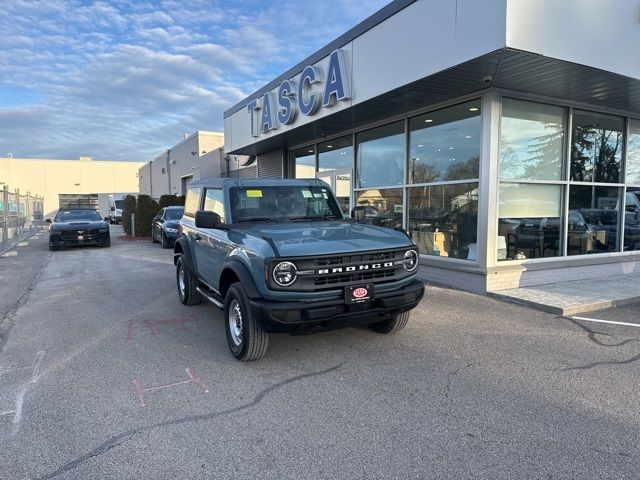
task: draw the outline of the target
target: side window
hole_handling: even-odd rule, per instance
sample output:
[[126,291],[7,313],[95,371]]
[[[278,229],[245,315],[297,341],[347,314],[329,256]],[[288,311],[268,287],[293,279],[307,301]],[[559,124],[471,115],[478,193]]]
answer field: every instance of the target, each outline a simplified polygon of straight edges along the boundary
[[189,188],[186,196],[184,214],[189,216],[194,217],[196,212],[199,208],[200,204],[200,197],[202,189],[200,188]]
[[226,221],[225,220],[223,197],[223,191],[219,189],[206,189],[205,194],[204,206],[203,210],[208,211],[216,213],[220,216],[222,222]]

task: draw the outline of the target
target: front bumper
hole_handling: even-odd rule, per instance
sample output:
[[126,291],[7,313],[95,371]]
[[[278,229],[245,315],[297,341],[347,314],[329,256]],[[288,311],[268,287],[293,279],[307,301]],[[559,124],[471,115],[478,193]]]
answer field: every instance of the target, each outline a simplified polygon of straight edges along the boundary
[[262,299],[251,299],[250,303],[254,316],[260,319],[262,325],[265,330],[272,332],[288,332],[294,334],[310,333],[316,331],[329,330],[364,324],[368,324],[387,319],[416,307],[424,295],[424,285],[422,281],[416,280],[398,289],[378,293],[374,290],[375,299],[370,303],[362,305],[347,305],[343,298],[315,302],[301,301],[270,301]]
[[179,238],[180,234],[179,232],[174,233],[168,232],[165,230],[163,230],[163,233],[166,239],[169,243],[170,245],[174,245],[177,239]]
[[49,245],[55,247],[77,246],[82,245],[104,245],[110,242],[110,232],[104,233],[88,234],[82,235],[83,239],[78,241],[78,234],[73,235],[68,233],[60,235],[50,235],[49,240]]

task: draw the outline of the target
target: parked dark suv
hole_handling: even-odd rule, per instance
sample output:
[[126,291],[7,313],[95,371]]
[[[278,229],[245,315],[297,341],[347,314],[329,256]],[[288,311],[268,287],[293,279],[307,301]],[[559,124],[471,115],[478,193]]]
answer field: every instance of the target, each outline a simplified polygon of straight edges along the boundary
[[[418,269],[418,249],[403,230],[372,226],[355,219],[344,218],[333,194],[327,184],[319,180],[257,180],[213,179],[192,183],[187,194],[184,215],[181,221],[181,235],[175,244],[174,259],[179,297],[185,306],[200,303],[204,297],[224,310],[227,339],[232,355],[241,360],[253,360],[265,355],[270,332],[306,333],[367,323],[379,333],[396,333],[407,324],[410,312],[422,298],[425,286],[415,276]],[[358,209],[353,215],[364,217],[364,211]]]

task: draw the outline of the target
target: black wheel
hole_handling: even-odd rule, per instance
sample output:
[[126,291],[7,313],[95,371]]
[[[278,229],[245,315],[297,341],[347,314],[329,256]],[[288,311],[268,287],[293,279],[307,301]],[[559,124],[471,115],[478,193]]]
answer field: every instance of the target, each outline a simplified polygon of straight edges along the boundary
[[52,246],[54,245],[49,245],[49,249],[50,251],[54,251],[58,250],[58,247]]
[[250,308],[247,295],[243,287],[240,282],[236,282],[229,288],[225,300],[225,329],[229,347],[234,357],[242,361],[250,361],[257,360],[264,356],[268,347],[269,333],[265,332],[260,324],[259,319],[255,318]]
[[103,249],[104,248],[107,248],[111,246],[111,242],[109,239],[108,241],[102,244]]
[[163,249],[167,249],[171,247],[170,243],[166,237],[166,236],[163,231],[162,234],[162,247]]
[[152,228],[152,243],[159,243],[157,239],[156,241],[155,234],[155,229]]
[[176,266],[176,277],[179,299],[185,305],[189,306],[198,304],[202,302],[202,296],[196,289],[198,285],[198,281],[191,273],[186,266],[182,254],[178,260]]
[[410,317],[410,310],[397,315],[390,319],[370,324],[369,327],[372,330],[378,333],[385,334],[391,334],[396,333],[404,329],[407,324]]
[[113,224],[114,223],[112,218],[109,218],[109,222],[112,226]]

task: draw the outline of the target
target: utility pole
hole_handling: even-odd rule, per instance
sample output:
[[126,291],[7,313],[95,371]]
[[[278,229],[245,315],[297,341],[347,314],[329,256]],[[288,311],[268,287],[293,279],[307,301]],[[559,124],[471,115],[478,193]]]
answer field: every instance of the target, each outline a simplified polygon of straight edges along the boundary
[[9,201],[9,197],[8,186],[4,184],[2,193],[3,195],[3,222],[2,243],[5,244],[8,242],[8,217]]

